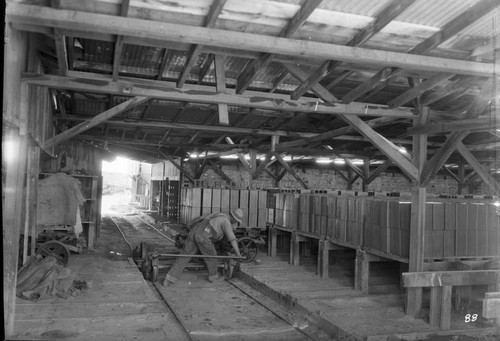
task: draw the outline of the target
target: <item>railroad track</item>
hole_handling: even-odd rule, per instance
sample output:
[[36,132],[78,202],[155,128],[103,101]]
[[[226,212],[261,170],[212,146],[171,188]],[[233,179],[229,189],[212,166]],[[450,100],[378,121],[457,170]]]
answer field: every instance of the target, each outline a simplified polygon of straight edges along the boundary
[[[156,289],[158,295],[164,302],[175,318],[180,327],[184,330],[187,340],[307,340],[333,340],[302,316],[289,310],[237,278],[213,284],[206,281],[204,272],[184,272],[183,276],[175,286],[166,288],[155,281],[151,287]],[[119,219],[111,219],[131,249],[134,249],[127,239],[126,231],[122,230],[116,220],[121,221],[126,220],[130,222],[129,216],[119,215]],[[164,238],[167,237],[156,228],[152,230]]]

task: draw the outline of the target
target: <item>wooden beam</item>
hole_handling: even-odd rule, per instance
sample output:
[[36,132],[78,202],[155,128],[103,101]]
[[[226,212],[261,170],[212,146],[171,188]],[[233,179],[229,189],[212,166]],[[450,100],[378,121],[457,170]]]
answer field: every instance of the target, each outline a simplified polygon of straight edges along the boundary
[[[266,53],[259,56],[259,58],[251,60],[246,66],[244,70],[237,76],[237,82],[236,93],[239,94],[243,93],[249,86],[256,77],[261,69],[267,66],[271,62],[273,55],[269,53]],[[295,15],[289,22],[286,27],[283,28],[278,36],[286,38],[291,37],[296,31],[305,21],[322,1],[323,0],[306,0]]]
[[[426,187],[419,185],[420,175],[425,165],[427,156],[427,135],[418,135],[413,137],[413,163],[417,169],[417,177],[413,182],[413,187],[411,193],[410,237],[411,242],[409,249],[408,267],[409,271],[416,272],[423,271],[424,263],[424,251],[426,215]],[[415,317],[419,316],[422,306],[422,288],[408,288],[406,295],[406,314]],[[421,112],[420,117],[414,120],[414,125],[421,125],[426,123],[429,118],[429,107],[418,108]]]
[[456,147],[456,149],[462,156],[472,167],[489,188],[491,189],[496,196],[500,197],[500,185],[489,173],[477,160],[472,154],[463,144],[464,143],[459,142]]
[[[216,87],[218,93],[225,93],[226,89],[225,64],[224,66],[225,58],[220,55],[216,55],[215,58]],[[229,125],[229,118],[228,105],[223,103],[217,104],[218,112],[219,124],[224,125]]]
[[198,84],[202,84],[204,78],[210,68],[211,64],[214,62],[215,56],[213,53],[209,53],[205,59],[203,66],[200,71],[199,74]]
[[353,163],[350,159],[346,158],[344,158],[344,160],[349,167],[351,169],[360,177],[363,179],[365,178],[363,170],[361,169]]
[[158,147],[158,153],[167,160],[176,168],[190,181],[194,183],[194,179],[188,171],[183,167],[176,162],[173,158],[173,157],[165,153],[163,153]]
[[[416,70],[422,70],[493,77],[495,73],[493,63],[482,63],[425,56],[402,53],[336,45],[325,43],[266,36],[255,34],[175,24],[132,18],[123,18],[114,16],[84,12],[55,9],[39,6],[9,3],[6,9],[6,22],[75,30],[97,32],[104,34],[119,34],[133,37],[157,39],[163,41],[173,40],[193,44],[205,44],[209,41],[209,45],[234,49],[235,45],[241,50],[291,55],[300,55],[311,58],[341,60],[357,63],[365,63],[387,65]],[[491,1],[487,1],[489,6],[488,11],[492,8]]]
[[161,62],[160,67],[159,65],[158,72],[156,78],[158,80],[162,80],[163,76],[163,75],[169,64],[170,59],[172,54],[171,54],[169,49],[165,48],[162,55]]
[[425,125],[418,127],[409,128],[406,133],[411,135],[418,134],[424,134],[428,135],[435,134],[439,134],[448,132],[473,131],[489,131],[493,130],[500,129],[500,121],[492,117],[484,116],[478,118],[458,120],[459,121],[444,122]]
[[[408,175],[411,179],[417,179],[418,176],[417,171],[411,162],[404,156],[400,153],[399,148],[376,132],[366,123],[357,116],[339,115],[342,119],[351,125],[355,129],[369,140],[385,155],[390,159]],[[315,93],[324,100],[331,103],[335,100],[335,97],[327,90],[319,84],[315,84],[312,88]],[[286,67],[290,73],[302,81],[304,80],[306,76],[303,71],[296,67],[288,65]]]
[[45,141],[44,148],[49,148],[78,135],[79,134],[88,130],[93,127],[98,125],[121,113],[146,101],[150,98],[147,97],[137,96],[126,101],[116,106],[97,115],[92,118],[73,127]]
[[[302,145],[311,144],[319,142],[336,137],[347,134],[351,133],[356,132],[355,128],[351,126],[345,126],[347,127],[338,128],[333,130],[318,134],[319,135],[306,139],[299,139],[287,142],[280,143],[275,146],[279,150],[285,150],[291,147],[297,147]],[[396,118],[386,118],[378,118],[366,121],[364,122],[368,125],[373,128],[378,127],[389,124],[395,123]]]
[[132,139],[128,138],[124,140],[118,137],[100,136],[93,135],[87,134],[81,134],[77,137],[82,140],[89,140],[103,142],[114,142],[119,143],[122,145],[154,146],[159,147],[173,148],[174,147],[181,147],[200,148],[205,147],[211,150],[222,150],[235,149],[226,144],[200,143],[187,142],[187,143],[182,142],[180,143],[166,143],[163,141],[158,142],[154,141],[150,141],[139,139]]
[[403,286],[408,288],[415,287],[431,287],[454,286],[477,285],[495,284],[500,282],[500,270],[469,270],[465,271],[441,271],[419,272],[407,272],[402,274]]
[[[469,8],[458,16],[449,22],[440,30],[409,51],[408,53],[417,55],[427,52],[454,36],[465,28],[491,11],[495,8],[499,6],[498,2],[487,0],[483,0]],[[342,103],[350,103],[369,91],[387,83],[388,80],[402,73],[404,67],[396,67],[393,63],[393,67],[386,67],[380,71],[367,82],[361,84],[357,87],[342,97]],[[446,73],[450,70],[440,69],[434,71]],[[456,73],[451,71],[449,73]]]
[[[312,86],[312,90],[323,100],[329,103],[338,103],[340,102],[336,97],[323,87],[319,84],[314,85],[316,86]],[[306,80],[307,74],[297,66],[292,64],[282,64],[285,69],[296,78],[300,81]]]
[[[238,152],[236,154],[238,158],[244,167],[247,171],[251,172],[251,170],[250,166],[248,162],[245,158],[243,154]],[[225,137],[227,143],[231,145],[234,145],[234,143],[230,137]]]
[[279,87],[279,85],[285,78],[288,74],[288,72],[287,71],[283,71],[279,74],[280,75],[273,80],[273,85],[269,92],[272,93]]
[[141,96],[147,96],[153,98],[180,101],[217,104],[222,103],[230,105],[255,108],[280,112],[300,112],[309,113],[313,111],[320,114],[343,115],[350,115],[357,114],[376,117],[381,116],[405,118],[414,118],[413,108],[405,108],[391,109],[383,105],[369,105],[362,103],[353,103],[346,105],[338,103],[334,106],[302,98],[297,101],[290,101],[289,96],[283,95],[247,91],[244,95],[235,95],[233,89],[227,89],[225,94],[219,94],[213,87],[200,85],[187,85],[182,89],[175,89],[175,83],[151,80],[142,80],[121,76],[118,82],[112,82],[110,76],[71,71],[69,76],[45,75],[24,73],[22,80],[30,84],[58,89],[98,92],[118,95]]
[[[383,8],[379,12],[375,17],[374,21],[370,23],[367,27],[358,32],[346,45],[354,47],[361,45],[372,37],[393,20],[416,0],[394,0],[390,2]],[[312,86],[316,84],[328,75],[332,73],[341,62],[337,61],[327,61],[314,71],[291,95],[292,99],[296,100],[312,88]]]
[[[118,77],[121,60],[122,51],[124,43],[124,35],[118,35],[115,42],[114,46],[113,59],[113,63],[112,76],[114,82],[117,78]],[[130,0],[123,0],[120,9],[120,15],[123,17],[127,17],[130,3]]]
[[[189,75],[191,69],[198,61],[199,56],[203,50],[203,45],[199,44],[194,44],[196,45],[191,46],[188,57],[177,83],[177,88],[182,88]],[[225,4],[226,0],[215,0],[210,8],[209,12],[206,18],[203,26],[209,28],[213,27]]]
[[456,147],[470,132],[466,131],[465,132],[455,133],[450,135],[445,142],[438,152],[434,154],[432,158],[427,162],[421,174],[420,182],[422,186],[428,186],[432,177],[434,177],[448,159],[450,155],[454,152]]
[[304,189],[308,189],[309,188],[308,186],[296,173],[283,159],[279,153],[275,152],[273,154],[277,160],[286,171],[290,173],[299,183]]
[[424,82],[417,85],[390,101],[388,104],[391,107],[397,107],[402,106],[408,102],[419,96],[424,92],[446,81],[451,78],[454,74],[444,73],[439,73],[432,76]]
[[211,160],[208,160],[209,166],[220,176],[224,179],[229,186],[232,186],[234,182],[233,181],[216,163]]
[[412,179],[418,179],[418,171],[409,159],[408,159],[400,152],[398,147],[381,135],[376,132],[357,116],[344,116],[343,118],[353,126],[360,133],[373,143],[378,149],[381,152],[391,160],[397,166]]
[[256,179],[260,174],[263,171],[273,163],[277,160],[276,159],[272,160],[271,161],[272,152],[268,153],[267,153],[265,157],[265,160],[262,161],[253,174],[253,179]]
[[387,160],[373,171],[365,181],[367,185],[374,181],[377,177],[389,167],[393,165],[393,163],[391,160]]
[[[315,133],[303,132],[293,132],[278,130],[255,129],[247,128],[242,128],[222,126],[205,125],[197,124],[181,123],[157,121],[131,122],[123,120],[109,120],[106,124],[125,127],[133,127],[140,126],[144,128],[157,129],[161,130],[165,129],[190,130],[223,133],[235,135],[273,136],[273,135],[289,137],[310,137],[315,136]],[[66,119],[60,118],[60,120],[79,121],[83,121],[86,119],[76,116],[68,116]]]
[[455,180],[458,182],[461,182],[460,178],[454,173],[453,172],[450,168],[446,166],[442,166],[442,168],[445,172],[445,173],[449,175]]

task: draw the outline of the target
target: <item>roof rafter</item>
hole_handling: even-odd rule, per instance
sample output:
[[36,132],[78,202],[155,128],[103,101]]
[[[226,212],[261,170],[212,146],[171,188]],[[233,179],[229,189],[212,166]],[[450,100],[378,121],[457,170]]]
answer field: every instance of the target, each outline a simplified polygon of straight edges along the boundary
[[[368,40],[377,33],[394,19],[413,3],[416,0],[394,0],[387,4],[379,13],[370,25],[356,34],[345,46],[359,46]],[[324,63],[319,67],[291,94],[291,98],[295,100],[311,89],[313,85],[314,85],[333,72],[337,66],[342,62],[340,61],[331,60]]]
[[[422,42],[408,52],[410,54],[422,54],[436,47],[461,31],[496,7],[500,5],[499,1],[482,0],[449,22],[440,30],[427,39]],[[404,71],[403,67],[385,67],[376,74],[367,82],[361,84],[342,97],[342,103],[349,103],[359,98],[364,94],[374,89],[379,90],[385,86],[389,80],[400,74]],[[435,71],[442,72],[448,72],[443,69]]]
[[[251,60],[237,78],[237,82],[236,93],[239,94],[243,93],[249,86],[258,74],[259,70],[265,67],[271,62],[273,55],[269,53],[264,53],[259,56],[259,58]],[[306,0],[302,6],[289,22],[286,27],[283,28],[278,36],[286,38],[291,37],[296,31],[306,20],[319,5],[323,0]]]
[[18,23],[67,29],[75,29],[79,31],[90,31],[139,37],[147,37],[164,41],[172,40],[195,44],[207,44],[220,47],[229,48],[236,46],[241,50],[283,54],[294,56],[298,54],[306,58],[312,58],[340,60],[358,63],[366,63],[388,65],[400,68],[474,75],[490,77],[494,77],[494,64],[457,60],[394,52],[308,41],[300,41],[291,39],[239,32],[183,25],[132,18],[125,18],[114,16],[76,11],[61,10],[40,6],[9,3],[6,9],[6,23]]
[[[177,82],[177,87],[181,88],[184,84],[187,79],[191,69],[198,60],[198,58],[201,53],[203,49],[203,45],[199,44],[194,44],[191,48],[188,54],[187,61]],[[227,0],[215,0],[210,8],[209,12],[204,23],[205,27],[209,28],[213,27],[225,4]]]

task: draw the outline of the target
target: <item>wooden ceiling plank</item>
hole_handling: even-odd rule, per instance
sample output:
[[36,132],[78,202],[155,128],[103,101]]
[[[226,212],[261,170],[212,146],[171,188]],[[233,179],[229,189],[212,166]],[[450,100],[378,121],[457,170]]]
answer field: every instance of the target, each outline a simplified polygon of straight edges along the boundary
[[[216,87],[217,93],[225,93],[226,91],[225,63],[225,56],[216,55],[215,58]],[[219,124],[224,125],[229,125],[229,118],[228,105],[223,103],[217,104],[218,112]]]
[[138,105],[148,100],[148,97],[140,96],[136,96],[120,104],[97,115],[88,120],[77,125],[45,141],[44,148],[48,148],[56,145],[78,135],[79,134],[88,130],[91,128],[96,126],[129,109]]
[[[203,44],[194,44],[190,49],[186,63],[177,82],[177,88],[183,88],[184,84],[187,79],[192,68],[198,61],[199,57],[203,50]],[[225,4],[227,0],[215,0],[210,8],[204,23],[204,27],[209,28],[213,27]]]
[[[237,82],[236,93],[239,94],[243,93],[257,76],[261,69],[267,67],[273,58],[273,55],[269,53],[262,54],[256,59],[251,60],[246,66],[244,70],[238,75]],[[282,37],[287,38],[291,37],[319,5],[323,0],[306,0],[289,22],[281,31],[278,37]]]
[[[374,21],[367,27],[358,32],[345,46],[360,46],[376,34],[388,24],[392,21],[408,7],[416,1],[414,0],[394,0],[388,3],[376,16]],[[317,84],[319,82],[325,77],[332,73],[341,62],[332,60],[324,63],[311,74],[291,95],[291,98],[295,100],[311,89],[313,85]]]
[[456,147],[456,149],[468,163],[469,163],[479,176],[485,183],[493,192],[496,196],[500,197],[500,184],[489,174],[488,170],[483,167],[477,160],[471,152],[467,149],[463,143],[459,142]]
[[273,154],[274,156],[284,169],[294,177],[304,189],[308,189],[309,188],[307,184],[302,180],[292,168],[291,166],[286,163],[278,152],[274,152]]
[[[443,28],[410,50],[407,54],[421,54],[426,53],[457,34],[464,29],[500,5],[500,2],[488,0],[483,0],[459,15],[446,24]],[[402,68],[390,67],[385,67],[374,76],[367,82],[361,84],[342,97],[342,103],[349,103],[360,97],[367,92],[379,86],[386,84],[389,79],[398,75],[403,71]],[[390,75],[384,78],[380,77],[382,72]],[[443,68],[442,72],[446,72]]]
[[408,102],[419,96],[424,92],[450,79],[455,75],[448,73],[440,73],[432,76],[425,81],[411,88],[402,94],[387,103],[391,107],[397,107],[402,106]]
[[217,104],[222,103],[230,105],[245,107],[252,107],[266,110],[277,111],[310,113],[312,111],[323,114],[341,114],[345,115],[358,114],[369,116],[387,116],[405,118],[411,118],[415,116],[411,108],[404,108],[392,109],[382,105],[358,103],[352,103],[348,105],[338,103],[333,106],[325,103],[303,99],[296,101],[289,100],[289,96],[283,95],[258,92],[248,92],[242,95],[235,95],[233,90],[227,89],[225,94],[218,94],[213,87],[200,85],[190,85],[182,89],[176,89],[174,84],[170,82],[150,80],[141,80],[129,77],[120,77],[119,82],[112,82],[110,76],[71,71],[69,76],[45,75],[22,73],[22,80],[30,84],[60,89],[106,93],[120,95],[148,96],[152,98],[181,101]]

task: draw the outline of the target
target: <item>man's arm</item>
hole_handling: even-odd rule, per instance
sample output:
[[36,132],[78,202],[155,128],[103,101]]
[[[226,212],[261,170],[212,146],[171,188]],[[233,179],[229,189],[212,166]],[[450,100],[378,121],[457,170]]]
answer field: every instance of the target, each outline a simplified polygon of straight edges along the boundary
[[231,244],[234,250],[235,250],[236,256],[241,257],[241,255],[236,239],[236,237],[233,231],[231,224],[229,220],[225,220],[221,222],[221,226],[224,233],[226,237]]

